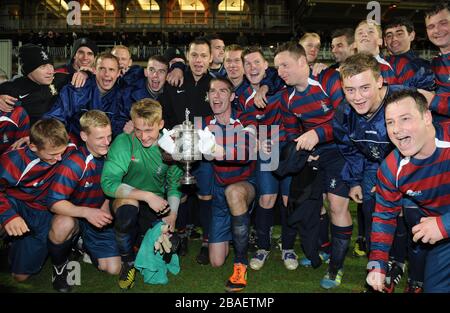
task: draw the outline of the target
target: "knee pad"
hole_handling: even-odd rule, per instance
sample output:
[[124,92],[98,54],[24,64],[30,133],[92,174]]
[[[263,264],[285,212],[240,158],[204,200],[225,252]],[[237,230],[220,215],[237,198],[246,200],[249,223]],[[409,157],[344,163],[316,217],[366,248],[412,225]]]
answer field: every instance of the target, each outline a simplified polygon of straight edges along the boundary
[[131,231],[136,225],[137,224],[138,212],[138,207],[131,205],[121,205],[117,210],[115,214],[115,220],[114,227],[117,232],[122,233],[127,233]]

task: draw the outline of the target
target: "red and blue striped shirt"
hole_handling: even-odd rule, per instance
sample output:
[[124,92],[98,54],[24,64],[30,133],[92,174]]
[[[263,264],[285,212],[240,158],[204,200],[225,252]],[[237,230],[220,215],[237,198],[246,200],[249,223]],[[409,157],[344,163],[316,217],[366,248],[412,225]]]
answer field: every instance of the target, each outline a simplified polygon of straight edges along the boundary
[[338,72],[333,69],[326,69],[320,73],[317,77],[310,76],[308,79],[308,87],[303,91],[299,91],[294,87],[290,87],[282,91],[280,99],[283,112],[283,119],[288,138],[291,139],[295,138],[302,134],[303,129],[305,133],[310,130],[315,130],[319,138],[319,144],[333,142],[333,137],[332,120],[334,111],[341,102],[344,97]]
[[[377,173],[378,179],[376,190],[376,207],[372,218],[371,251],[369,260],[379,262],[381,272],[385,271],[391,247],[397,224],[397,217],[401,210],[416,209],[424,216],[436,216],[439,228],[445,239],[450,235],[450,142],[436,139],[436,151],[427,159],[404,158],[397,149],[390,153],[381,165]],[[450,140],[448,129],[444,130],[445,134],[440,134],[437,128],[437,137],[441,137],[445,140]],[[414,203],[415,208],[405,206],[405,201]]]
[[256,165],[257,142],[256,141],[256,130],[253,124],[245,125],[239,120],[239,116],[236,111],[233,111],[229,123],[225,125],[219,123],[213,115],[206,118],[206,124],[211,132],[215,135],[216,144],[224,147],[225,153],[224,160],[213,160],[214,175],[216,183],[220,186],[224,186],[243,181],[247,181],[254,176]]
[[104,157],[97,158],[92,155],[84,145],[79,150],[74,152],[58,166],[47,197],[48,208],[59,201],[66,200],[77,206],[84,206],[94,208],[100,208],[106,199],[100,184],[102,171],[105,159]]
[[30,120],[28,115],[24,108],[20,106],[15,106],[12,112],[0,112],[0,154],[8,150],[11,145],[18,140],[24,137],[29,136],[30,132]]
[[[26,147],[9,151],[0,156],[0,204],[8,203],[6,197],[11,197],[26,202],[29,207],[38,210],[47,210],[47,194],[55,174],[58,163],[52,164],[42,161],[28,146]],[[18,214],[5,205],[0,205],[0,215],[3,221],[7,221]],[[62,156],[63,160],[67,158],[77,147],[70,143]]]

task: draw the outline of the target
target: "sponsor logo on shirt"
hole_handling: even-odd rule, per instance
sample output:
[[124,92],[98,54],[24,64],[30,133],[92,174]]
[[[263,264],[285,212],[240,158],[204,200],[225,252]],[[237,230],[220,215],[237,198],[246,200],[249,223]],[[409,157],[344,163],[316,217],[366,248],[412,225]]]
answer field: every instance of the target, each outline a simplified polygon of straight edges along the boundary
[[422,191],[418,191],[408,190],[407,189],[406,194],[409,196],[413,197],[422,195]]

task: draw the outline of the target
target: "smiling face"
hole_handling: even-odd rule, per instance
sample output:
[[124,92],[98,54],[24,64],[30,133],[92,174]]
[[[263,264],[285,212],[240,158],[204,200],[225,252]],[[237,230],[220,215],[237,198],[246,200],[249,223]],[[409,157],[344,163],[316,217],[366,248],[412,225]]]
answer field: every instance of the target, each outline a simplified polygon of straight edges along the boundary
[[220,116],[226,114],[231,114],[231,102],[234,98],[234,94],[231,90],[229,85],[223,81],[215,80],[211,82],[210,87],[208,93],[208,97],[210,104],[212,110],[215,116]]
[[73,67],[77,70],[84,67],[89,68],[93,67],[94,62],[95,58],[94,52],[89,48],[85,46],[81,46],[77,51],[74,57]]
[[191,43],[187,57],[189,62],[189,66],[194,78],[197,82],[207,71],[209,66],[212,60],[212,56],[208,44],[199,44]]
[[430,140],[430,133],[432,138],[432,119],[430,110],[428,110],[422,114],[418,109],[415,101],[412,97],[408,97],[388,104],[385,113],[386,124],[388,135],[393,144],[397,147],[403,156],[408,157],[413,157],[421,159],[428,157],[434,150],[434,140]]
[[414,39],[415,33],[413,30],[410,34],[405,26],[403,24],[402,26],[398,26],[387,28],[384,33],[384,40],[387,47],[391,54],[396,55],[404,53],[410,50],[411,43]]
[[265,75],[265,72],[268,67],[268,63],[259,52],[253,52],[244,56],[244,61],[243,59],[244,67],[244,71],[245,75],[252,85],[254,87],[259,88],[259,85]]
[[27,75],[29,79],[40,85],[49,85],[53,82],[54,76],[54,68],[52,64],[45,64],[38,67],[30,73]]
[[109,150],[109,146],[111,142],[112,136],[111,126],[109,125],[104,127],[90,127],[88,132],[81,131],[80,134],[81,139],[86,143],[86,146],[89,151],[94,157],[98,157],[105,156]]
[[117,59],[107,58],[99,58],[97,61],[96,71],[96,75],[95,75],[98,88],[100,89],[101,93],[105,93],[111,89],[112,89],[118,78],[120,74],[118,63]]
[[320,38],[310,36],[300,42],[300,43],[304,48],[306,53],[306,57],[309,64],[310,64],[315,62],[318,56],[318,54],[320,50],[321,45]]
[[277,54],[274,59],[274,64],[278,71],[278,75],[285,81],[287,85],[292,86],[296,86],[306,79],[308,78],[309,73],[307,70],[308,65],[304,56],[300,56],[296,58],[294,54],[288,51],[284,51]]
[[36,145],[32,143],[30,143],[30,149],[35,152],[38,157],[43,161],[51,165],[55,164],[60,161],[62,160],[62,156],[65,151],[67,147],[67,145],[55,146],[48,143],[45,144],[43,148],[39,149],[38,149]]
[[366,21],[361,23],[355,30],[355,45],[358,52],[365,52],[370,53],[375,56],[379,54],[379,49],[382,44],[382,40],[381,35],[379,28],[376,24],[372,23],[367,23]]
[[147,83],[149,87],[153,92],[157,92],[161,90],[163,87],[167,77],[168,71],[167,65],[156,60],[152,59],[150,59],[147,67],[144,71],[144,73],[147,78]]
[[450,52],[450,12],[446,9],[440,11],[436,14],[425,18],[425,24],[427,32],[428,37],[431,42],[440,49],[441,53],[445,54]]
[[212,39],[210,42],[211,47],[212,59],[212,64],[218,66],[222,64],[224,60],[224,53],[225,45],[222,39]]
[[126,72],[128,69],[132,64],[132,59],[128,49],[122,48],[115,48],[111,53],[115,56],[116,56],[119,62],[119,67],[122,72]]
[[381,104],[382,96],[381,90],[383,83],[383,79],[380,75],[377,79],[371,70],[368,70],[352,76],[342,78],[342,86],[346,99],[358,114],[370,117],[378,108]]
[[140,117],[137,117],[133,119],[134,128],[134,132],[137,139],[142,143],[143,147],[147,148],[151,146],[158,140],[159,136],[159,131],[164,127],[164,121],[157,122],[152,125],[150,125],[145,119]]
[[233,81],[242,80],[244,75],[244,69],[242,60],[241,55],[242,57],[242,50],[238,50],[236,51],[228,51],[225,53],[224,62],[224,67],[226,71],[228,78]]
[[353,54],[353,46],[348,44],[347,37],[344,35],[336,37],[335,36],[332,40],[331,47],[331,51],[335,59],[335,61],[339,63],[342,62],[348,57]]

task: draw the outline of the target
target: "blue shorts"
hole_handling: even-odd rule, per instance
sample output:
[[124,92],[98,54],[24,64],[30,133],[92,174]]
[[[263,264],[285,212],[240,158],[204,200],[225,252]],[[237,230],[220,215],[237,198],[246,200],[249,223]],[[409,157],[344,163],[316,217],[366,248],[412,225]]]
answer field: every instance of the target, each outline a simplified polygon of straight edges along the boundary
[[429,293],[450,293],[450,239],[447,238],[431,246],[426,259],[425,271],[424,288],[424,292]]
[[47,241],[53,215],[47,210],[43,211],[34,209],[28,206],[25,202],[9,197],[7,197],[10,207],[18,213],[25,221],[30,231],[23,235],[17,238],[13,238],[9,254],[10,269],[12,273],[30,275],[38,273],[41,269],[45,261],[48,254]]
[[377,180],[377,170],[373,169],[365,169],[364,171],[362,184],[361,188],[362,188],[363,195],[363,199],[367,200],[374,199],[375,199],[376,192],[371,192],[372,188],[376,186]]
[[282,178],[274,175],[272,171],[261,171],[261,165],[266,163],[269,161],[265,161],[258,158],[257,163],[256,177],[257,187],[257,193],[259,196],[264,195],[273,194],[277,194],[279,193],[284,196],[288,196],[289,194],[292,177],[291,175],[283,177]]
[[324,192],[334,194],[343,197],[348,198],[349,188],[346,183],[342,180],[341,175],[342,168],[344,167],[345,161],[343,157],[337,149],[332,148],[328,148],[323,150],[320,154],[319,163],[319,169],[323,171],[323,184]]
[[196,177],[197,183],[197,195],[204,196],[211,195],[214,178],[212,162],[203,160],[202,161],[196,162],[193,167],[191,174]]
[[88,253],[92,258],[97,259],[113,257],[120,255],[115,237],[114,228],[113,230],[112,224],[100,229],[93,226],[85,220],[79,218],[79,225],[84,247],[86,248]]
[[209,234],[208,239],[209,243],[215,243],[231,241],[232,239],[231,216],[225,194],[225,187],[219,186],[213,183],[212,188],[212,196],[213,196],[211,208],[212,212],[211,217]]
[[[227,242],[232,240],[231,213],[226,199],[225,192],[226,186],[218,186],[215,182],[212,186],[212,196],[213,196],[211,209],[212,209],[209,234],[208,240],[210,244],[211,243]],[[248,182],[255,186],[255,181],[253,179]]]

